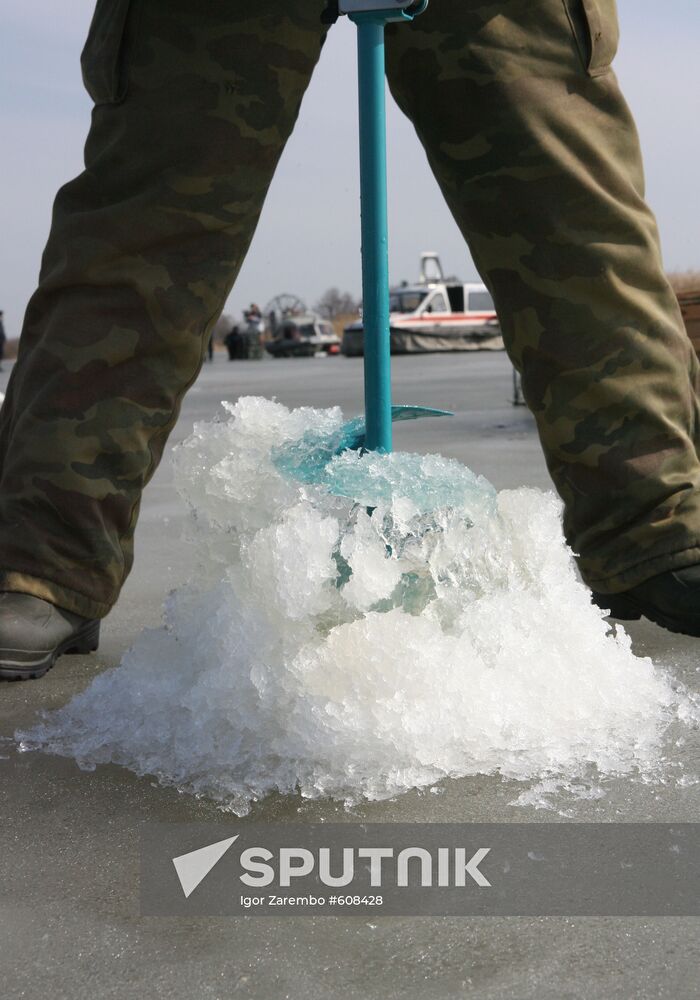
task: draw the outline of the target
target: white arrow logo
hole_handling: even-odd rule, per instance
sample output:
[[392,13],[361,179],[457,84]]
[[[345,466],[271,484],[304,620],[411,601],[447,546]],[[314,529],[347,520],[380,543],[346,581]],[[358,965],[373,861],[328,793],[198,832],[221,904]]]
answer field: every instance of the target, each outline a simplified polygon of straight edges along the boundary
[[237,835],[175,858],[173,862],[184,894],[187,899],[218,862],[237,839],[239,835]]

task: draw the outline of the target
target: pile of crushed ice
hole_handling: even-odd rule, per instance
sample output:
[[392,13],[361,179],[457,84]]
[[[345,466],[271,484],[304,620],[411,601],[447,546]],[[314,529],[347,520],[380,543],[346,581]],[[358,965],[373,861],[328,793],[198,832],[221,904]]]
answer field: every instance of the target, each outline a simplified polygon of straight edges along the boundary
[[578,579],[561,533],[559,504],[553,495],[531,489],[497,492],[459,463],[439,456],[332,454],[343,424],[340,410],[289,409],[263,398],[245,398],[226,408],[229,419],[199,424],[175,455],[176,485],[192,512],[193,579],[167,599],[162,628],[144,631],[118,667],[99,675],[85,691],[22,736],[23,746],[75,757],[83,767],[112,761],[185,790],[209,796],[241,814],[270,791],[355,800],[385,798],[450,777],[495,773],[518,779],[575,776],[596,768],[601,775],[640,772],[657,764],[664,729],[678,712],[677,694],[650,660],[634,657],[624,630],[612,631]]

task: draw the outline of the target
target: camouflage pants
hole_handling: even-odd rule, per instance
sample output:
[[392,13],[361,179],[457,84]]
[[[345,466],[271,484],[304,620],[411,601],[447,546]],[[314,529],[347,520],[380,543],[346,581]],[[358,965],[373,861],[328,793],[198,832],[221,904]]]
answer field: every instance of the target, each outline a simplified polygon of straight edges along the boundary
[[[32,593],[88,617],[107,614],[129,570],[141,493],[161,456],[184,393],[198,374],[210,333],[247,251],[267,189],[322,47],[321,0],[100,0],[82,61],[86,83],[96,105],[86,148],[86,171],[59,191],[37,291],[30,302],[0,427],[0,588]],[[614,0],[433,0],[426,15],[388,31],[388,74],[396,98],[417,129],[441,188],[496,301],[510,355],[520,372],[555,485],[565,502],[565,529],[586,581],[605,592],[621,591],[658,573],[700,561],[697,365],[661,265],[654,219],[643,201],[643,178],[635,129],[610,66],[618,40]]]

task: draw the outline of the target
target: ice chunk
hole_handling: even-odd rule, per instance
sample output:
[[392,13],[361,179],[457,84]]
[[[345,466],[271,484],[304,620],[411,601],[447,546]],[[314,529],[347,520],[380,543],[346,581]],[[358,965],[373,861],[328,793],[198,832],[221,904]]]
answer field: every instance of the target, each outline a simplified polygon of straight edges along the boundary
[[[326,517],[306,504],[300,503],[281,515],[279,522],[260,529],[245,547],[242,556],[249,579],[259,585],[259,600],[266,601],[272,589],[280,610],[291,619],[303,619],[321,612],[330,605],[331,585],[337,578],[337,565],[333,558],[339,539],[339,524],[334,517]],[[305,553],[300,560],[299,553]]]
[[[345,799],[385,798],[450,777],[492,773],[547,782],[542,788],[575,787],[579,776],[653,772],[660,759],[664,729],[688,708],[649,659],[635,658],[624,630],[611,630],[578,578],[561,533],[559,504],[553,495],[529,489],[500,492],[458,463],[438,455],[336,453],[344,421],[339,410],[288,409],[267,399],[247,398],[227,408],[228,419],[198,426],[174,456],[177,487],[192,511],[191,532],[199,562],[190,582],[166,602],[163,628],[142,633],[119,667],[97,677],[84,692],[21,735],[23,746],[73,756],[85,767],[110,760],[191,792],[204,794],[241,814],[270,791]],[[303,461],[308,448],[315,449],[310,466]]]
[[349,571],[349,577],[342,587],[343,598],[351,605],[361,610],[366,611],[379,601],[389,599],[401,580],[405,567],[404,560],[391,558],[385,539],[375,531],[370,514],[365,510],[359,510],[354,526],[350,527],[344,535],[340,544],[340,554],[345,561]]

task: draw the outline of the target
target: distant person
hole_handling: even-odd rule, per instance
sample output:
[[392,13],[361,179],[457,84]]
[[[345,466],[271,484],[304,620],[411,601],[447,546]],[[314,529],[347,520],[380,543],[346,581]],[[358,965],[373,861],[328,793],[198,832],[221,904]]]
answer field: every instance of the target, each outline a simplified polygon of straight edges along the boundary
[[0,310],[0,372],[3,372],[2,362],[4,359],[4,354],[7,337],[4,326],[4,312]]
[[[142,490],[155,471],[185,394],[200,366],[208,339],[247,253],[269,186],[330,27],[324,0],[242,0],[154,3],[98,2],[82,60],[83,77],[95,104],[83,173],[59,191],[37,289],[29,305],[0,425],[0,676],[40,676],[66,649],[95,649],[100,619],[113,607],[132,565],[134,533]],[[564,532],[596,601],[623,619],[644,616],[674,631],[700,636],[700,369],[662,266],[655,220],[645,202],[642,163],[635,126],[611,66],[617,48],[618,24],[614,0],[540,0],[536,3],[434,0],[423,16],[387,29],[387,77],[396,100],[415,127],[442,192],[496,303],[506,348],[519,373],[556,489],[564,502]]]
[[214,345],[214,330],[212,330],[208,343],[207,350],[208,361],[213,363]]
[[244,318],[248,326],[261,333],[263,326],[263,318],[261,309],[256,303],[252,303],[247,310],[244,311]]
[[224,343],[227,349],[229,361],[240,359],[242,355],[241,347],[242,343],[242,339],[240,334],[238,325],[234,325],[224,339]]

